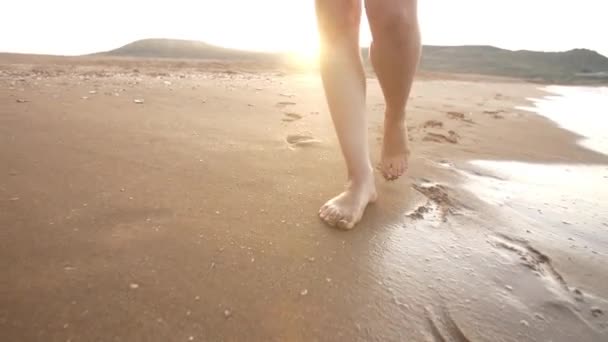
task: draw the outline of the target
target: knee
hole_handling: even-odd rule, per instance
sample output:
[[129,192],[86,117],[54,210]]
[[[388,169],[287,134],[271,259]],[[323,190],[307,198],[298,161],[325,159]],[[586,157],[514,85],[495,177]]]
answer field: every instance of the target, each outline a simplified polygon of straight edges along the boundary
[[401,42],[408,39],[408,37],[411,33],[418,32],[418,21],[415,0],[406,0],[408,1],[399,0],[395,1],[391,0],[368,0],[366,3],[366,11],[373,35],[374,41],[381,41],[385,40],[393,44]]
[[349,38],[354,35],[357,35],[359,28],[361,8],[358,0],[316,0],[317,19],[320,32],[324,40],[331,42],[340,39]]

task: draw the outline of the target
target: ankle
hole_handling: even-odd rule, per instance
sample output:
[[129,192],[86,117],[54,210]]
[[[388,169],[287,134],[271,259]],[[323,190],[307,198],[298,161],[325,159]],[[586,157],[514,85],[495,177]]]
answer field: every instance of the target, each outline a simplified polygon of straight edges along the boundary
[[350,174],[348,180],[348,187],[366,185],[374,182],[374,171],[370,164],[368,169],[355,173]]
[[405,112],[403,111],[396,113],[387,111],[385,114],[384,124],[385,128],[401,128],[405,127]]

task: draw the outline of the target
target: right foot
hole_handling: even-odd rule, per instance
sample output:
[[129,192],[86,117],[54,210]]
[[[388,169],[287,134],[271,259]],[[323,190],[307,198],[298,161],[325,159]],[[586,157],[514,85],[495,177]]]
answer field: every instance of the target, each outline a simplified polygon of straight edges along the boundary
[[342,229],[352,229],[361,219],[368,204],[376,201],[377,195],[374,179],[371,175],[366,181],[358,183],[351,182],[345,191],[327,202],[319,211],[319,215],[321,219],[331,226],[337,226]]
[[407,131],[404,120],[396,123],[385,122],[383,142],[381,157],[380,169],[385,179],[390,180],[395,180],[404,174],[408,168],[408,161],[409,153]]

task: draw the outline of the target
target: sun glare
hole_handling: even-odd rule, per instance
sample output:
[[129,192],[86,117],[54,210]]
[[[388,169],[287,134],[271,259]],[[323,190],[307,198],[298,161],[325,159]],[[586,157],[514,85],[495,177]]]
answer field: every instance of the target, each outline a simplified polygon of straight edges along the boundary
[[319,43],[315,40],[294,48],[290,50],[294,63],[300,66],[307,67],[314,67],[318,63],[319,55]]

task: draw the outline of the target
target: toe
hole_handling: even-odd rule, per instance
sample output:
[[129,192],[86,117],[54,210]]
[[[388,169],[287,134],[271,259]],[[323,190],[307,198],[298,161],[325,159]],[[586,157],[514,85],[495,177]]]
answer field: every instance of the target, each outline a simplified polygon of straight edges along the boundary
[[405,166],[405,163],[401,160],[400,162],[399,160],[397,171],[397,176],[399,176],[399,177],[403,175]]
[[326,221],[328,218],[331,212],[332,207],[326,205],[325,206],[321,208],[319,215],[322,219]]
[[347,219],[343,218],[344,219],[339,220],[337,224],[338,227],[342,229],[348,230],[353,228],[354,226],[354,221],[352,220]]
[[327,210],[327,205],[323,205],[319,210],[319,212],[318,212],[320,217],[323,217]]
[[319,214],[318,214],[321,219],[325,220],[326,216],[326,211],[325,211],[321,209],[319,212]]
[[387,173],[385,177],[385,178],[390,181],[394,180],[398,177],[396,173],[397,173],[393,166],[392,167],[392,163],[390,167],[387,171]]
[[336,226],[338,222],[342,219],[342,215],[340,211],[338,209],[334,209],[331,214],[329,218],[329,222],[331,224],[329,225]]
[[332,226],[334,226],[336,221],[335,217],[336,215],[336,211],[334,208],[330,207],[322,214],[322,219],[328,224]]
[[393,160],[384,164],[383,171],[383,175],[386,180],[391,181],[395,180],[404,174],[406,169],[406,164],[404,160]]
[[383,164],[382,171],[383,177],[388,180],[389,180],[393,177],[392,172],[392,164],[388,162],[384,162]]
[[393,162],[391,165],[391,175],[394,180],[400,176],[400,167],[398,163],[398,162],[393,161]]

